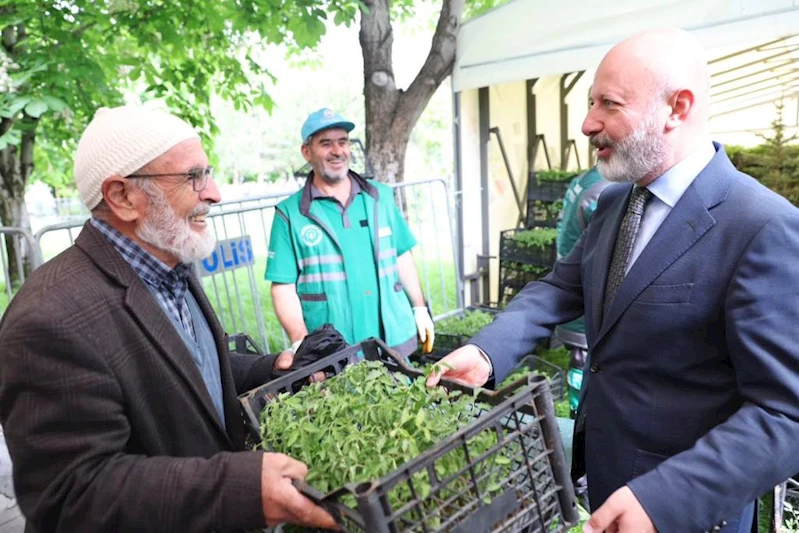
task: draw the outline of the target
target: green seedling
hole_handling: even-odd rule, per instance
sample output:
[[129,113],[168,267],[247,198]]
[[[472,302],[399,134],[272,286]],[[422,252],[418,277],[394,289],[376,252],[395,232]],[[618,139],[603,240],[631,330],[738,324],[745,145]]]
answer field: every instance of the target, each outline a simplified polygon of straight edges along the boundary
[[[427,388],[423,377],[411,381],[402,375],[390,373],[381,362],[365,361],[348,367],[342,373],[321,383],[312,383],[293,395],[284,394],[267,403],[262,412],[262,448],[287,454],[307,464],[310,470],[305,482],[324,493],[351,484],[381,479],[467,425],[490,407],[477,401],[476,396],[446,390],[441,387]],[[463,506],[474,505],[476,501],[489,501],[501,491],[507,490],[514,462],[503,455],[504,449],[496,450],[498,442],[495,429],[488,428],[467,439],[466,446],[459,446],[435,459],[433,472],[439,481],[447,479],[445,484],[431,483],[431,470],[416,471],[407,482],[399,483],[389,490],[387,499],[393,510],[415,502],[427,527],[433,529]],[[356,509],[354,498],[345,497],[340,502]],[[430,497],[435,485],[435,498]],[[450,502],[444,509],[442,501]]]

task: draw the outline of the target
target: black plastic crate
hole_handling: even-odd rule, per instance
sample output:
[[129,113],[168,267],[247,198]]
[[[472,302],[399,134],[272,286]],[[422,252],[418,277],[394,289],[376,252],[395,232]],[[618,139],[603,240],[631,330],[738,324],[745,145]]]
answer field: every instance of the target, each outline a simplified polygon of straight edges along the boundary
[[434,345],[432,352],[428,353],[423,353],[419,350],[411,354],[409,358],[412,363],[422,366],[435,363],[453,351],[467,344],[471,337],[464,335],[454,335],[443,333],[442,334],[436,333]]
[[542,180],[538,179],[535,172],[530,172],[528,176],[528,189],[527,200],[540,200],[544,202],[554,202],[563,199],[564,195],[570,184],[571,180],[576,174],[568,177],[562,181],[556,181]]
[[786,483],[786,500],[793,506],[794,510],[799,509],[799,474],[788,479]]
[[[538,228],[530,228],[525,230],[511,229],[505,230],[500,233],[500,238],[499,255],[500,261],[511,261],[517,263],[552,267],[557,259],[557,250],[556,239],[553,238],[550,242],[544,243],[540,246],[529,245],[519,241],[515,238],[519,233],[526,232],[535,232]],[[553,228],[549,228],[541,227],[540,230],[548,235],[554,232]]]
[[418,349],[412,356],[413,360],[418,354],[421,362],[429,356],[435,357],[436,360],[467,344],[471,337],[467,335],[459,334],[436,333],[432,352],[429,354],[423,354]]
[[239,396],[243,417],[250,437],[255,444],[262,441],[260,418],[260,414],[267,402],[285,392],[296,393],[316,372],[324,372],[328,377],[340,373],[349,364],[354,364],[361,360],[361,345],[355,345],[335,354],[328,356],[302,368],[271,381]]
[[[485,532],[538,533],[563,532],[578,520],[572,487],[549,388],[544,377],[534,376],[500,392],[480,391],[477,399],[491,406],[488,410],[476,409],[472,422],[435,446],[380,479],[350,484],[323,495],[303,482],[294,481],[299,490],[329,511],[346,532],[391,533],[458,533]],[[368,360],[380,360],[394,371],[410,378],[422,377],[421,373],[413,369],[379,340],[370,339],[252,391],[241,398],[243,407],[257,415],[266,403],[282,392],[291,391],[305,383],[314,372],[323,369],[342,369],[359,352]],[[453,474],[440,479],[435,465],[455,458],[464,464]],[[488,432],[496,442],[484,453],[470,453],[477,438],[484,438]],[[389,501],[391,491],[401,491],[411,496],[401,507],[393,508]],[[474,394],[473,389],[453,382],[444,382],[448,388]],[[418,491],[425,483],[430,491],[424,496]],[[343,499],[356,502],[353,506],[344,505]]]
[[546,377],[549,384],[552,396],[554,400],[559,401],[564,397],[565,389],[565,373],[560,367],[533,354],[524,357],[514,368],[509,376],[522,369],[532,373]]
[[551,202],[546,202],[536,199],[528,199],[527,202],[525,217],[525,227],[529,228],[534,227],[557,227],[558,220],[563,203],[562,199]]
[[499,264],[499,292],[498,296],[500,305],[505,305],[531,281],[535,281],[542,278],[551,271],[551,266],[547,267],[539,265],[535,265],[501,260]]
[[245,333],[239,333],[232,335],[228,335],[227,340],[228,348],[230,353],[257,355],[264,355],[253,339]]
[[[466,344],[470,340],[471,336],[466,334],[456,334],[452,333],[436,332],[433,349],[430,354],[422,354],[420,348],[411,355],[411,359],[422,363],[426,356],[434,357],[437,360]],[[500,312],[499,306],[489,304],[479,305],[470,306],[453,317],[463,317],[466,311],[479,311],[494,315]]]

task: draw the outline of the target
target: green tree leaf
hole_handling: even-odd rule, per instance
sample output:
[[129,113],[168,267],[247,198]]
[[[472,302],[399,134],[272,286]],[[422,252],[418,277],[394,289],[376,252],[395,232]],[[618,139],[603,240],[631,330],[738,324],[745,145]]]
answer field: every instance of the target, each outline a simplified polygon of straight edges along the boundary
[[48,110],[47,102],[40,98],[35,98],[28,103],[25,107],[25,113],[31,117],[35,118],[39,118],[42,114]]
[[32,97],[24,95],[12,99],[7,108],[8,118],[11,118],[21,111],[32,100]]
[[56,96],[45,95],[41,97],[49,109],[55,112],[60,112],[64,110],[67,106],[66,102]]

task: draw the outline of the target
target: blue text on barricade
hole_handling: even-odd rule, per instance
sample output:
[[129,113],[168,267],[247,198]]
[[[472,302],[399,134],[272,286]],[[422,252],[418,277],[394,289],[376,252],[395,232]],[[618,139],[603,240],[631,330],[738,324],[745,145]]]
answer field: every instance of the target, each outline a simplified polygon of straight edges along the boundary
[[250,236],[245,234],[244,236],[229,239],[218,242],[212,254],[197,264],[200,276],[208,276],[254,264],[254,258]]

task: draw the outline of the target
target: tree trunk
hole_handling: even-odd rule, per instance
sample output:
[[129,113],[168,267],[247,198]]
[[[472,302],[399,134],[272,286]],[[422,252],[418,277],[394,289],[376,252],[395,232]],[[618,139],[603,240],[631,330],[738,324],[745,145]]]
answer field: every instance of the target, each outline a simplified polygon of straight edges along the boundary
[[[13,126],[21,130],[20,144],[9,144],[0,151],[0,224],[21,229],[31,233],[30,222],[25,201],[25,188],[34,166],[34,155],[35,135],[39,119],[30,117],[21,110],[15,117],[0,119],[0,135],[7,133]],[[6,281],[11,287],[17,288],[24,279],[28,277],[33,269],[33,259],[36,252],[30,249],[28,242],[24,238],[13,236],[6,236],[5,241],[7,264],[9,272]],[[13,60],[27,37],[25,25],[19,24],[2,27],[2,46],[5,53]],[[9,15],[14,13],[14,5],[0,8],[0,14]]]
[[[26,118],[20,145],[9,145],[0,152],[0,221],[3,225],[31,231],[30,221],[25,202],[25,187],[33,169],[33,150],[35,142],[35,130],[38,120]],[[34,251],[29,248],[27,241],[7,236],[5,240],[6,255],[8,259],[9,277],[8,281],[12,287],[18,287],[22,280],[30,275],[33,268],[33,257]],[[6,118],[0,124],[0,132],[11,128]]]
[[366,0],[361,11],[361,25],[359,37],[364,61],[364,84],[367,158],[377,180],[391,183],[403,181],[406,150],[411,132],[432,96],[445,78],[450,75],[455,60],[456,38],[465,0],[443,0],[430,51],[422,68],[406,91],[397,88],[394,79],[392,57],[393,33],[391,25],[389,0]]

